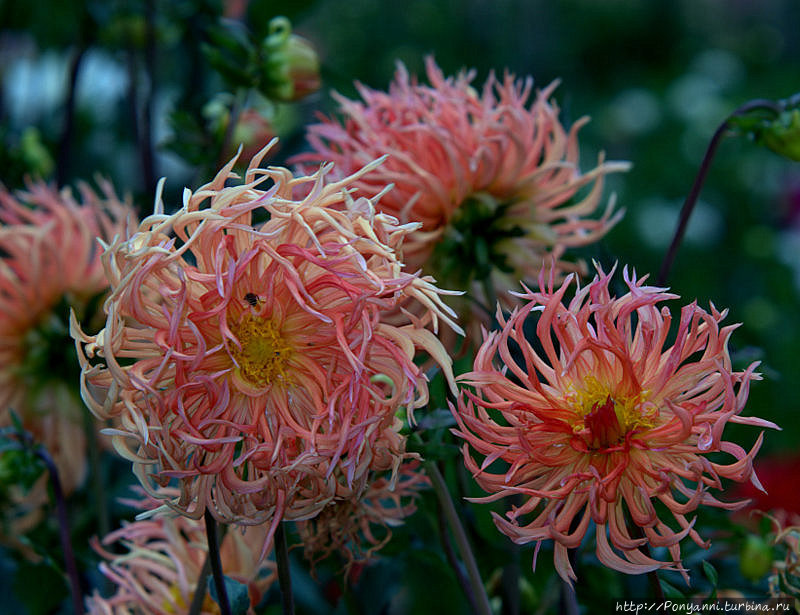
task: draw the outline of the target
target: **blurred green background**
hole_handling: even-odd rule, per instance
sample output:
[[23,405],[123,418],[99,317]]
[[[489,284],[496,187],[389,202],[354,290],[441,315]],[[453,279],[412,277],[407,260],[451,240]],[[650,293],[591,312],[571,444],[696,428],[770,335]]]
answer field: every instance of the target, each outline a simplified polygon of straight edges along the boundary
[[[148,0],[77,2],[0,0],[0,180],[10,188],[22,187],[25,175],[37,173],[65,185],[100,174],[111,178],[119,191],[130,193],[143,213],[151,209],[155,180],[166,175],[165,203],[178,205],[183,185],[195,187],[211,177],[194,160],[206,145],[215,101],[226,103],[231,83],[209,65],[201,49],[224,9],[233,14],[244,7],[239,28],[263,37],[270,17],[289,16],[296,32],[313,42],[322,61],[322,90],[296,104],[270,108],[275,131],[282,139],[276,163],[304,149],[303,126],[319,112],[332,112],[331,89],[354,98],[353,80],[386,90],[399,60],[424,81],[423,58],[432,53],[446,75],[475,68],[478,87],[492,71],[533,77],[538,88],[560,79],[555,97],[567,126],[586,114],[593,119],[582,131],[582,168],[591,169],[602,150],[610,160],[631,160],[633,170],[608,181],[626,215],[602,243],[579,253],[609,265],[616,260],[654,278],[673,233],[679,211],[714,130],[735,108],[752,98],[782,99],[800,91],[800,1],[792,0],[411,0],[405,2],[316,0],[229,2]],[[738,368],[760,359],[764,381],[753,385],[746,413],[774,420],[784,431],[767,435],[763,451],[772,454],[794,453],[800,427],[800,163],[788,161],[739,136],[722,142],[668,283],[683,301],[730,308],[727,322],[743,322],[732,338],[731,351]],[[748,448],[757,436],[752,428],[733,428],[734,438]],[[427,568],[406,551],[410,569],[421,575]]]

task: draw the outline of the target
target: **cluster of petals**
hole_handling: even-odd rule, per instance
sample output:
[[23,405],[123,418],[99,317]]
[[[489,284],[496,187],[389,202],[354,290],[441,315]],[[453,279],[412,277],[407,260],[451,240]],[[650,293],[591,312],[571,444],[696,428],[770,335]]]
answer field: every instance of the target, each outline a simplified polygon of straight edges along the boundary
[[[69,348],[67,305],[73,305],[85,318],[92,299],[107,289],[97,238],[110,240],[135,218],[130,208],[118,199],[109,183],[100,182],[100,195],[84,184],[79,187],[79,198],[70,189],[58,190],[41,181],[30,182],[26,191],[11,192],[0,185],[0,356],[0,427],[11,426],[11,411],[15,411],[36,443],[45,447],[56,462],[65,491],[69,492],[82,482],[86,467],[85,435],[82,417],[83,408],[76,394],[77,381],[59,380],[58,375],[70,373],[67,365],[42,365],[49,353],[64,354],[64,347]],[[37,511],[48,498],[43,480],[25,497],[20,496],[14,510],[14,533],[22,531],[38,519]]]
[[771,515],[764,515],[773,524],[772,546],[783,556],[773,561],[772,570],[768,578],[770,595],[775,598],[793,597],[795,601],[795,611],[800,604],[800,525],[791,525]]
[[101,182],[102,197],[85,184],[80,186],[80,200],[68,189],[58,190],[42,182],[31,182],[27,191],[10,192],[0,185],[0,307],[3,317],[0,321],[0,408],[5,413],[10,406],[22,413],[31,402],[26,397],[27,383],[20,381],[19,373],[29,351],[30,333],[53,317],[66,322],[67,314],[52,314],[61,302],[80,305],[108,288],[100,258],[97,239],[109,240],[116,235],[124,232],[125,226],[132,218],[130,209],[117,198],[110,184]]
[[314,518],[296,523],[306,559],[313,565],[335,553],[341,555],[347,568],[356,563],[368,561],[392,538],[391,528],[401,526],[405,519],[416,511],[416,500],[420,491],[430,485],[430,481],[421,469],[419,461],[415,459],[403,462],[396,476],[388,476],[384,473],[373,476],[364,490],[360,492],[345,489],[341,489],[335,498]]
[[579,119],[568,131],[558,120],[559,110],[548,101],[557,84],[552,84],[532,97],[532,79],[518,80],[508,73],[501,80],[491,74],[479,94],[471,85],[475,72],[463,72],[455,77],[446,77],[431,57],[425,59],[429,85],[418,84],[401,63],[387,93],[356,84],[362,102],[335,95],[344,119],[326,118],[308,128],[308,139],[313,151],[295,158],[300,162],[332,160],[343,174],[384,153],[390,154],[386,164],[359,179],[358,187],[374,195],[390,182],[394,187],[381,201],[381,208],[403,222],[414,221],[423,224],[404,246],[407,265],[446,279],[429,265],[437,243],[449,232],[470,197],[494,203],[503,219],[490,223],[506,236],[498,247],[510,275],[494,270],[497,288],[507,287],[512,280],[535,279],[542,265],[575,269],[561,258],[567,248],[585,245],[600,239],[617,220],[612,201],[601,208],[603,181],[608,173],[628,168],[626,163],[604,163],[601,155],[598,166],[586,173],[580,172],[578,131],[588,118]]
[[[759,484],[751,463],[762,442],[763,431],[750,451],[722,438],[727,422],[775,428],[768,420],[741,416],[752,380],[759,379],[755,362],[741,372],[733,371],[727,345],[735,325],[719,326],[727,312],[701,309],[695,302],[682,307],[676,319],[662,302],[679,297],[623,271],[628,292],[618,297],[611,294],[613,270],[607,274],[598,265],[596,277],[586,286],[577,285],[571,301],[564,299],[574,279],[570,274],[561,286],[541,275],[538,291],[526,289],[518,295],[525,303],[506,318],[498,312],[500,329],[487,334],[475,358],[474,369],[459,380],[473,389],[462,390],[455,413],[466,465],[488,496],[477,501],[492,501],[513,495],[521,503],[493,519],[499,530],[519,544],[553,540],[556,571],[567,581],[576,579],[567,555],[593,530],[597,556],[604,565],[633,575],[661,568],[681,569],[680,541],[686,537],[707,548],[688,515],[702,505],[734,510],[747,503],[719,501],[711,492],[723,488],[722,479]],[[673,563],[655,560],[640,549],[646,545],[667,548]]]
[[[109,244],[103,258],[113,291],[106,305],[106,327],[93,337],[73,326],[83,367],[82,383],[85,402],[98,417],[115,419],[112,442],[118,452],[133,462],[134,472],[149,494],[159,498],[158,488],[171,482],[180,488],[180,497],[166,500],[166,506],[197,519],[208,509],[221,521],[248,524],[313,517],[336,493],[338,484],[361,485],[370,471],[396,470],[406,455],[396,416],[402,406],[410,413],[428,401],[426,376],[413,360],[422,351],[439,363],[452,383],[450,360],[434,332],[441,320],[456,328],[439,290],[427,279],[405,271],[399,257],[403,239],[415,227],[375,212],[375,200],[351,195],[352,185],[370,166],[341,181],[328,181],[331,165],[322,165],[313,175],[295,177],[284,167],[257,168],[266,148],[250,164],[242,182],[233,175],[233,160],[210,182],[193,193],[186,189],[182,207],[168,216],[158,197],[155,213],[144,220],[136,233]],[[396,315],[391,323],[385,321],[387,311]]]
[[[97,592],[85,601],[89,615],[172,615],[189,613],[208,553],[205,525],[202,520],[168,514],[133,521],[105,536],[102,541],[92,538],[92,546],[104,560],[99,566],[101,573],[115,586],[111,596],[103,597]],[[268,528],[267,524],[242,528],[231,528],[223,537],[220,544],[220,559],[226,576],[246,586],[251,606],[247,611],[248,615],[254,614],[253,605],[259,604],[276,577],[274,562],[262,557],[260,546],[264,541]],[[201,615],[219,615],[221,609],[206,591],[200,611]],[[135,502],[137,506],[154,506],[158,503],[147,497],[144,502]]]

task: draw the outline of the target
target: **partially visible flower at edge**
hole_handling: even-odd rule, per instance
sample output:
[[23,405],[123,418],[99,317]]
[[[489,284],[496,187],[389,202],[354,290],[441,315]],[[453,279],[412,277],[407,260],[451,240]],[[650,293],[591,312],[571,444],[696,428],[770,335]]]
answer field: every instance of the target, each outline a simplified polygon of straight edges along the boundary
[[[68,323],[70,306],[86,322],[97,312],[108,286],[100,259],[99,239],[109,241],[116,235],[124,234],[126,226],[135,222],[136,217],[131,207],[117,197],[110,183],[99,179],[100,195],[85,184],[79,184],[79,198],[69,189],[59,190],[40,181],[30,181],[25,191],[11,192],[0,185],[0,311],[4,315],[0,321],[0,427],[10,427],[12,409],[21,419],[23,428],[32,434],[35,444],[44,446],[55,461],[64,491],[69,493],[82,483],[86,472],[86,439],[83,407],[78,394],[79,364],[72,350]],[[13,539],[39,521],[42,504],[47,501],[46,475],[26,494],[11,494],[12,505],[6,508],[9,531],[3,532]]]
[[[425,62],[430,86],[418,84],[401,63],[387,94],[356,83],[362,102],[334,94],[343,119],[327,118],[308,128],[307,137],[313,151],[294,158],[302,165],[328,160],[335,162],[339,174],[347,175],[383,153],[390,154],[385,164],[358,179],[355,185],[367,195],[380,193],[388,183],[394,188],[381,198],[380,209],[403,221],[423,224],[404,245],[404,259],[410,270],[422,269],[447,287],[465,290],[493,310],[492,297],[484,296],[484,279],[505,302],[512,297],[504,292],[515,287],[518,280],[535,280],[542,265],[560,271],[582,271],[583,265],[562,259],[567,249],[598,241],[620,218],[622,211],[613,212],[613,197],[597,218],[590,218],[599,210],[605,175],[628,169],[628,163],[599,161],[596,168],[581,174],[577,133],[589,118],[580,119],[567,131],[558,120],[558,108],[548,102],[557,82],[537,93],[531,103],[532,79],[517,80],[509,73],[501,80],[491,74],[480,94],[470,85],[475,72],[465,72],[447,79],[430,56]],[[466,323],[469,305],[462,302],[459,313]]]
[[[185,191],[183,208],[166,216],[158,198],[156,212],[143,221],[137,233],[109,244],[103,258],[112,287],[105,328],[93,337],[72,327],[83,365],[84,399],[98,417],[115,417],[118,426],[110,431],[116,451],[133,463],[134,472],[150,495],[159,497],[158,487],[176,481],[181,495],[163,503],[177,511],[197,519],[207,510],[225,523],[255,524],[312,518],[335,496],[339,479],[349,487],[363,484],[371,471],[396,471],[408,455],[395,414],[402,406],[410,414],[428,401],[426,377],[413,360],[420,350],[434,358],[454,388],[449,358],[434,333],[440,319],[458,330],[441,298],[442,292],[427,279],[404,271],[398,257],[404,237],[415,228],[374,212],[374,200],[349,195],[354,182],[378,162],[339,182],[328,181],[329,164],[308,177],[295,177],[281,167],[257,168],[266,148],[251,162],[241,185],[229,185],[234,159],[209,183],[194,192]],[[404,323],[383,321],[384,313],[410,310]],[[304,200],[291,199],[297,185],[310,185]]]
[[368,561],[392,538],[391,528],[402,525],[403,521],[416,510],[415,500],[420,490],[429,486],[431,482],[424,473],[418,460],[410,460],[402,464],[395,479],[385,476],[372,476],[365,490],[358,492],[342,488],[335,498],[314,518],[297,523],[305,558],[313,565],[335,553],[339,553],[345,561],[345,575],[353,564]]
[[[749,452],[721,436],[727,422],[777,428],[771,421],[741,416],[752,380],[760,379],[754,362],[744,372],[733,372],[726,344],[737,325],[719,326],[727,311],[703,310],[695,302],[681,308],[673,345],[666,347],[674,317],[661,303],[679,296],[646,284],[626,269],[622,275],[630,292],[615,298],[608,289],[613,273],[606,274],[598,267],[598,274],[587,286],[577,286],[572,300],[564,304],[564,297],[573,280],[570,275],[560,288],[541,274],[538,291],[526,290],[518,295],[526,303],[506,318],[498,311],[501,330],[488,333],[475,359],[474,371],[460,376],[460,382],[475,389],[462,391],[454,414],[459,426],[453,432],[464,440],[464,462],[480,486],[491,495],[475,501],[493,501],[510,496],[525,498],[522,504],[512,507],[505,517],[494,514],[496,527],[519,545],[553,539],[556,571],[567,583],[576,579],[567,551],[581,545],[591,524],[595,526],[596,554],[605,566],[635,575],[661,568],[680,570],[689,579],[681,565],[680,542],[687,536],[703,548],[707,546],[686,516],[703,504],[735,511],[748,502],[724,502],[714,498],[709,489],[723,489],[722,478],[759,485],[751,463],[762,442],[763,432]],[[667,548],[674,563],[654,560],[639,549],[644,545]],[[526,338],[524,324],[535,311],[537,351]],[[712,453],[725,453],[735,459],[727,465],[705,457]],[[660,517],[654,503],[662,504],[678,530]]]
[[783,558],[774,561],[769,579],[769,587],[770,595],[774,598],[784,598],[788,596],[794,598],[795,609],[800,611],[800,525],[789,525],[765,513],[765,517],[771,521],[774,531],[771,542],[774,547],[782,549],[783,553]]
[[[208,551],[205,526],[202,520],[195,520],[169,513],[161,516],[133,521],[104,537],[101,542],[94,538],[91,546],[106,560],[100,564],[100,571],[116,586],[112,596],[102,597],[97,592],[86,600],[88,614],[93,615],[165,615],[188,614]],[[246,613],[253,615],[253,605],[258,605],[276,577],[274,562],[261,556],[261,547],[269,528],[265,525],[242,528],[230,528],[220,542],[220,558],[226,576],[247,586],[251,607]],[[208,615],[219,615],[220,609],[207,592],[200,613]],[[126,553],[113,552],[106,548],[114,544],[125,545]],[[158,500],[145,500],[148,506],[158,506]]]

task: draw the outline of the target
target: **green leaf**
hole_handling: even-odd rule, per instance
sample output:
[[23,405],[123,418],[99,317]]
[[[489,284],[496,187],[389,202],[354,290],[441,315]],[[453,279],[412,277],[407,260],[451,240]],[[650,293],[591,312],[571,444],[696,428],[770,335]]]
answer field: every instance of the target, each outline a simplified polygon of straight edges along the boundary
[[704,572],[706,576],[711,583],[714,588],[716,588],[718,583],[718,574],[714,566],[710,563],[705,560],[702,563]]
[[[224,580],[232,615],[246,615],[247,611],[251,607],[247,586],[225,575]],[[219,604],[216,588],[216,584],[214,583],[213,576],[209,576],[207,580],[209,594],[214,601]]]
[[665,597],[670,600],[677,601],[685,601],[686,597],[680,590],[663,579],[659,579],[660,584]]

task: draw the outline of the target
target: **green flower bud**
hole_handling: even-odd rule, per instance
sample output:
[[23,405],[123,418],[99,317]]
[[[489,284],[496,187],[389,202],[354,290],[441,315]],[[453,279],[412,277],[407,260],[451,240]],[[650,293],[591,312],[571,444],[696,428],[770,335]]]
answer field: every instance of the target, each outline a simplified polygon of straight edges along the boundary
[[766,126],[761,136],[762,141],[764,145],[776,153],[795,161],[800,161],[800,109],[794,109],[782,113],[774,120]]
[[320,72],[318,56],[310,42],[301,37],[291,33],[291,23],[284,17],[276,17],[270,22],[269,33],[263,43],[263,50],[266,57],[263,68],[264,83],[263,90],[265,95],[272,99],[284,102],[296,101],[318,90],[320,86]]
[[760,580],[768,573],[771,568],[773,559],[773,548],[762,538],[752,534],[747,536],[740,553],[740,569],[744,577],[755,582]]

